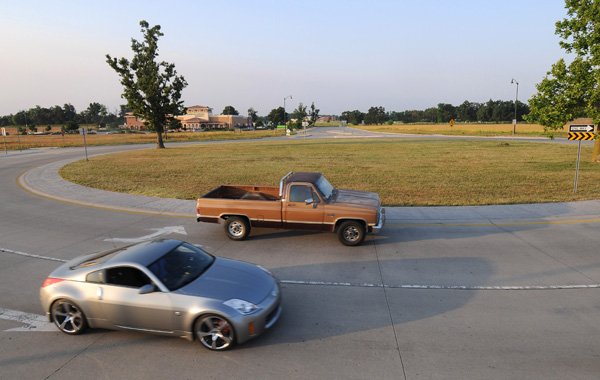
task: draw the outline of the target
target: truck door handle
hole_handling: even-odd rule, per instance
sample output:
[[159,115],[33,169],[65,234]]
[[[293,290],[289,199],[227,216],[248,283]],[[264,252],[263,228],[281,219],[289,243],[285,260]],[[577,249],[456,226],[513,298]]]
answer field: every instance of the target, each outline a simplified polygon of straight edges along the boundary
[[288,202],[287,207],[295,207],[295,204],[291,204],[289,203]]
[[98,299],[99,300],[103,300],[103,290],[100,286],[99,288],[98,286],[96,294]]

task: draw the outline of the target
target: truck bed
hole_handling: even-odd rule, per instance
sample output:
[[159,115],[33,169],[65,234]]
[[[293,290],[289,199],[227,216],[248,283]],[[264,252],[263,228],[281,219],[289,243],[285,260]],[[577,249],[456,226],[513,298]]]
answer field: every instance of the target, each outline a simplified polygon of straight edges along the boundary
[[202,196],[202,198],[217,199],[248,200],[277,201],[280,199],[278,195],[279,191],[278,187],[262,186],[239,186],[223,185],[214,189]]

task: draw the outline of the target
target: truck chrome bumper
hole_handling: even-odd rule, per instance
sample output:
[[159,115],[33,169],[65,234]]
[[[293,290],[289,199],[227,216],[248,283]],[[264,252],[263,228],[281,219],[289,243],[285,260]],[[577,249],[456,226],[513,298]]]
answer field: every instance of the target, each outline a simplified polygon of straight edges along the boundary
[[380,231],[383,227],[385,223],[385,208],[380,208],[378,218],[378,223],[374,226],[372,228],[372,233],[376,234],[380,232]]

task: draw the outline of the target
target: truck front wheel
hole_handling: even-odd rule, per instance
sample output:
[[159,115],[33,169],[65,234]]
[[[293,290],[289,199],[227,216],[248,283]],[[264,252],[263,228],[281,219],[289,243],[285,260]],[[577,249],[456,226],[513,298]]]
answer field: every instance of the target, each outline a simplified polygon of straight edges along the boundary
[[233,216],[234,217],[228,217],[225,221],[224,227],[227,237],[233,240],[239,241],[244,240],[248,237],[251,228],[249,222],[245,218]]
[[355,246],[360,244],[364,240],[365,236],[365,228],[363,224],[359,222],[355,221],[347,221],[342,223],[339,227],[337,231],[338,237],[341,243],[348,246]]

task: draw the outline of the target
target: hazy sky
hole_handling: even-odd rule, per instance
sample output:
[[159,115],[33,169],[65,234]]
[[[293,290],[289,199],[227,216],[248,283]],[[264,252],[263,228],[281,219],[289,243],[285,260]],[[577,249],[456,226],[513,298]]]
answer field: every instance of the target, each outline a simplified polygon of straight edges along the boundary
[[131,58],[130,38],[141,39],[139,21],[145,18],[151,25],[160,24],[165,35],[159,42],[161,60],[172,62],[189,83],[182,93],[186,105],[209,105],[218,113],[229,103],[244,114],[252,106],[262,115],[282,104],[284,96],[293,95],[293,100],[287,100],[287,109],[314,102],[323,114],[338,114],[345,110],[359,109],[366,112],[370,106],[383,106],[388,110],[422,109],[443,102],[458,105],[465,100],[482,102],[491,99],[513,100],[516,86],[509,84],[513,77],[519,81],[519,100],[525,101],[534,93],[535,87],[556,60],[564,55],[554,33],[554,23],[565,16],[564,2],[557,0],[448,0],[290,1],[284,0],[262,1],[60,1],[0,0],[0,116],[38,105],[46,107],[71,103],[81,112],[91,101],[106,104],[111,112],[124,102],[117,74],[105,63],[105,54]]

